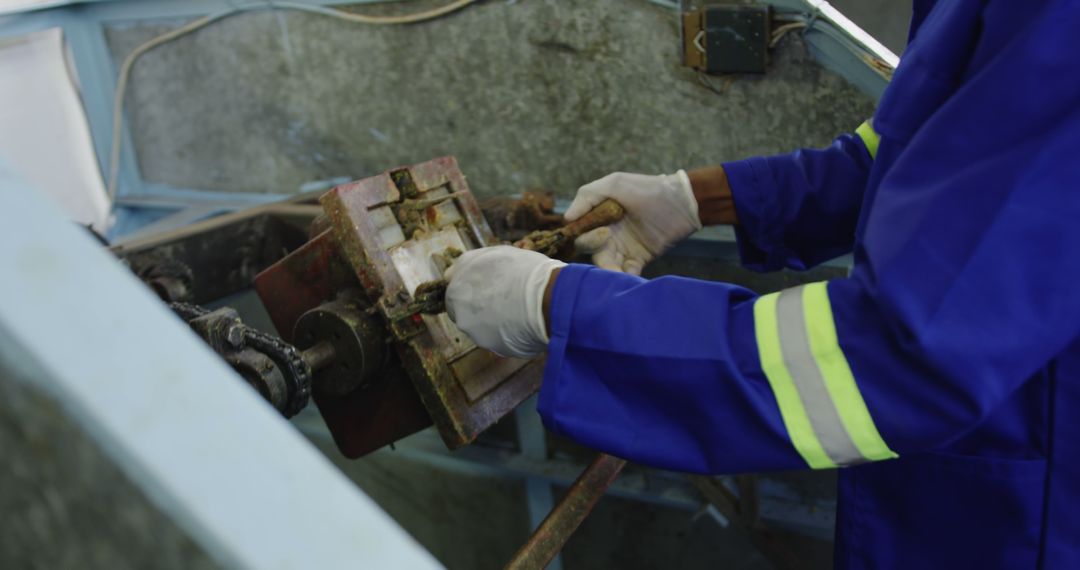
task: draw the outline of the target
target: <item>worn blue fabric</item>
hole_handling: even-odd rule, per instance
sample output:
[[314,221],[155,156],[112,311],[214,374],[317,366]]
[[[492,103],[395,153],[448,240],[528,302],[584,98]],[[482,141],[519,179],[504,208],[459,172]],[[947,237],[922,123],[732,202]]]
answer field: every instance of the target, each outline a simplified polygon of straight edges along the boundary
[[[738,233],[744,263],[757,269],[804,268],[849,251],[855,255],[852,276],[827,284],[840,344],[879,433],[900,458],[841,470],[836,559],[838,568],[1080,568],[1080,313],[1080,79],[1080,0],[917,2],[913,39],[873,119],[882,140],[873,161],[858,137],[841,136],[830,148],[725,164],[741,223]],[[552,335],[539,410],[548,428],[595,448],[644,464],[703,473],[727,473],[807,467],[788,439],[771,387],[760,369],[754,331],[753,292],[732,285],[672,277],[649,280],[573,264],[562,271],[555,285],[550,320]]]

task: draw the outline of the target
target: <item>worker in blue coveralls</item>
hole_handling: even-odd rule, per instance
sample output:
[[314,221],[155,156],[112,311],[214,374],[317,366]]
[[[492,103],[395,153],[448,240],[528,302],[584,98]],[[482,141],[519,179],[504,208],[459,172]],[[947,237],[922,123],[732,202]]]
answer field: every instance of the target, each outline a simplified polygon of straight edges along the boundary
[[[840,568],[1080,568],[1080,0],[942,0],[916,3],[909,46],[872,120],[827,147],[661,176],[615,173],[582,187],[565,215],[572,220],[609,196],[626,206],[627,218],[589,237],[597,266],[563,264],[538,254],[503,246],[467,252],[453,266],[446,300],[454,320],[480,345],[505,355],[529,356],[548,351],[538,408],[548,428],[600,450],[647,465],[708,474],[840,466],[835,565]],[[852,251],[851,276],[761,295],[737,286],[675,277],[646,280],[635,275],[652,259],[705,224],[735,224],[743,264],[757,270],[803,269]]]

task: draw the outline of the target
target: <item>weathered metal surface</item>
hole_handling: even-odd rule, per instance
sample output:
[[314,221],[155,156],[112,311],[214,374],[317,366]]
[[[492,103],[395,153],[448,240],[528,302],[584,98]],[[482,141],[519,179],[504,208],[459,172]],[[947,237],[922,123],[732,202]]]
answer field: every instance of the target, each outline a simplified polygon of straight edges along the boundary
[[187,265],[173,258],[151,252],[140,255],[135,255],[125,260],[131,271],[152,289],[159,298],[166,302],[184,302],[190,299],[193,280],[193,272]]
[[[430,426],[432,422],[427,411],[395,355],[379,368],[375,378],[362,388],[339,394],[316,388],[313,392],[313,398],[339,449],[345,457],[356,458]],[[294,340],[293,332],[301,316],[325,303],[330,303],[340,291],[359,291],[361,287],[353,271],[337,253],[336,243],[331,232],[326,230],[255,277],[254,286],[279,333],[288,340]],[[333,366],[333,362],[320,362],[320,367]]]
[[432,425],[431,419],[404,369],[399,364],[385,367],[378,380],[365,387],[340,396],[329,395],[317,390],[313,393],[313,398],[340,452],[346,457],[355,459],[417,432]]
[[288,384],[280,367],[268,356],[251,348],[246,347],[237,352],[225,355],[225,359],[234,369],[238,371],[248,384],[254,389],[266,400],[277,409],[284,409],[288,404],[289,391]]
[[[327,390],[315,389],[314,398],[345,456],[356,457],[437,422],[446,443],[453,448],[467,443],[538,389],[544,363],[502,358],[476,348],[443,313],[442,288],[416,290],[421,283],[440,276],[460,251],[498,243],[453,158],[443,158],[340,186],[326,195],[322,207],[310,205],[313,195],[208,220],[174,232],[149,237],[113,248],[119,256],[147,268],[147,261],[164,259],[190,266],[197,280],[175,279],[170,274],[155,288],[168,297],[183,295],[188,288],[192,302],[207,303],[254,285],[283,341],[297,344],[294,331],[300,316],[348,290],[363,291],[383,320],[384,330],[372,335],[392,338],[395,346],[377,373],[369,370],[361,376],[378,377],[351,391],[349,382],[326,382]],[[515,232],[558,225],[550,194],[535,191],[516,201],[505,201],[500,215]],[[341,365],[349,351],[343,346],[298,343],[309,350],[296,357],[318,371]],[[274,371],[266,371],[259,391],[270,398],[280,390],[270,390]],[[258,364],[234,362],[234,366],[248,368],[252,376]],[[365,369],[373,359],[355,360],[350,365]]]
[[247,382],[272,405],[288,418],[295,415],[307,405],[311,390],[311,370],[297,349],[279,338],[247,326],[243,323],[234,309],[225,307],[212,311],[200,306],[181,303],[173,303],[169,306],[217,353],[245,378]]
[[479,350],[444,314],[417,314],[417,301],[423,304],[431,300],[426,289],[415,295],[419,284],[439,278],[448,258],[458,252],[497,243],[453,157],[445,157],[340,186],[321,197],[340,252],[385,318],[400,359],[448,447],[454,448],[468,443],[492,423],[506,414],[538,388],[542,368],[519,361],[490,356],[479,358],[471,354]]
[[479,204],[490,227],[499,239],[514,242],[534,231],[556,228],[564,222],[562,216],[554,212],[555,196],[552,190],[534,189],[524,192],[520,199],[501,196],[491,197],[481,200]]
[[[312,222],[322,211],[321,206],[290,203],[262,207],[202,222],[173,232],[151,236],[112,249],[127,260],[169,259],[169,253],[193,265],[197,281],[196,299],[207,302],[250,286],[244,275],[280,259],[296,248],[304,250],[259,275],[263,296],[281,333],[291,338],[294,323],[302,313],[332,298],[336,290],[360,287],[354,271],[336,251],[328,217],[321,223]],[[404,367],[389,366],[370,387],[320,401],[317,390],[314,397],[339,447],[347,457],[356,457],[399,439],[431,424],[431,420]],[[774,290],[791,285],[792,274],[769,275],[769,282],[758,282],[762,277],[733,269],[734,246],[708,244],[707,257],[699,257],[706,244],[699,242],[696,248],[677,248],[651,266],[698,277],[732,281],[761,290]],[[500,394],[498,372],[486,378],[483,373],[489,370],[490,353],[475,351],[450,363],[456,377],[468,379],[461,384],[470,403]],[[502,213],[485,200],[483,213],[502,241],[523,237],[527,231],[496,225],[492,220],[506,217],[508,211],[529,211],[526,200],[500,199]],[[416,317],[417,307],[431,301],[432,291],[415,291],[409,303],[395,304],[404,314],[400,328],[403,338],[420,333],[424,320]],[[827,533],[832,526],[831,509],[814,505],[795,524],[803,525],[812,517],[814,532]],[[332,348],[320,343],[300,355],[314,370],[335,362]],[[774,537],[757,529],[750,536],[768,554],[782,552]],[[742,500],[738,510],[727,510],[733,520],[757,521],[757,517]],[[818,280],[843,273],[843,267],[818,269],[798,279]],[[389,205],[384,207],[388,216],[380,219],[396,227],[402,243],[406,239]],[[535,362],[520,373],[533,373],[538,384],[543,364]],[[639,473],[630,475],[633,488],[650,487],[654,484],[641,482]],[[394,240],[392,229],[382,225],[379,229],[390,242]],[[778,567],[794,567],[782,563],[781,556],[771,555]],[[321,231],[312,231],[313,241],[304,243],[310,231],[321,224]],[[525,221],[528,231],[542,228]],[[468,455],[479,450],[472,448],[458,452]],[[549,467],[536,467],[547,477]],[[740,484],[740,496],[750,496]],[[444,212],[429,219],[437,222]],[[220,263],[236,267],[214,267]],[[248,247],[259,242],[262,247]],[[256,359],[249,366],[258,367]]]
[[294,343],[302,350],[323,347],[313,354],[321,365],[313,376],[313,386],[316,391],[334,395],[342,395],[365,386],[376,380],[386,361],[385,337],[384,328],[376,315],[366,309],[371,305],[359,295],[339,294],[334,301],[324,303],[304,313],[294,327]]
[[605,454],[600,454],[572,485],[563,499],[545,519],[506,567],[507,570],[542,570],[561,551],[565,544],[592,510],[608,488],[615,481],[627,461]]
[[293,201],[268,205],[217,217],[173,231],[149,236],[110,247],[112,252],[135,268],[157,263],[165,259],[182,264],[190,269],[195,278],[191,283],[185,302],[205,304],[249,288],[255,275],[307,241],[307,227],[318,212],[318,206],[303,204],[315,196],[301,195]]
[[573,255],[573,247],[575,239],[589,231],[616,223],[625,215],[625,209],[613,199],[607,199],[579,218],[559,228],[552,230],[541,230],[531,233],[515,243],[514,245],[521,248],[540,252],[550,257],[565,258]]
[[302,356],[314,372],[321,370],[332,363],[336,356],[336,352],[333,343],[329,341],[322,341],[302,351]]
[[279,334],[287,341],[292,342],[294,326],[302,314],[328,300],[339,290],[359,287],[352,271],[337,254],[336,244],[330,232],[326,231],[297,249],[291,254],[255,276],[253,284]]
[[[568,259],[574,256],[574,243],[577,238],[590,231],[616,223],[626,214],[624,208],[612,199],[607,199],[581,217],[559,228],[552,230],[535,230],[514,243],[515,247],[538,252],[553,258]],[[445,290],[448,284],[444,279],[421,282],[414,290],[414,302],[409,305],[408,311],[423,313],[439,313],[445,311]]]
[[487,350],[472,350],[452,362],[450,366],[470,402],[480,401],[485,395],[494,390],[509,376],[529,362],[528,360],[501,357]]
[[[446,444],[452,448],[466,444],[538,389],[543,363],[502,358],[476,347],[444,313],[443,288],[418,288],[423,283],[439,279],[454,257],[466,250],[497,243],[453,158],[449,156],[336,187],[321,198],[326,217],[315,222],[310,230],[323,229],[310,241],[255,277],[255,287],[281,336],[308,349],[333,339],[299,337],[321,327],[297,326],[304,313],[335,312],[331,306],[342,292],[353,290],[380,322],[362,318],[364,334],[337,332],[340,338],[350,337],[351,345],[333,342],[332,357],[326,347],[314,354],[321,370],[316,376],[315,399],[341,451],[353,458],[435,422]],[[370,338],[384,338],[392,345],[391,356],[376,364],[372,358],[350,360],[349,353],[374,353]],[[323,383],[328,372],[337,379]],[[340,369],[348,361],[352,371]],[[357,348],[366,342],[368,350]]]
[[408,310],[426,314],[438,314],[446,311],[445,302],[445,294],[448,283],[445,279],[423,282],[415,290],[413,296],[413,301]]

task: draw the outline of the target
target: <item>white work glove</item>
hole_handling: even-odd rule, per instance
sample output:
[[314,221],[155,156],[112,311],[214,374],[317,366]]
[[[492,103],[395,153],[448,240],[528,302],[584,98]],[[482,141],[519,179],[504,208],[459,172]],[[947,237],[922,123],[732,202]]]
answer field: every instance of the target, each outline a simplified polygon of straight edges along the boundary
[[655,176],[616,172],[581,187],[565,214],[567,222],[577,219],[608,198],[612,198],[624,207],[626,213],[624,218],[615,224],[586,233],[575,242],[580,253],[593,253],[593,262],[601,268],[639,275],[646,264],[676,243],[702,227],[699,217],[697,201],[694,197],[689,179],[685,171],[679,170],[676,174]]
[[449,281],[445,299],[448,314],[460,329],[472,338],[475,343],[500,355],[527,358],[540,354],[545,350],[549,340],[542,306],[544,295],[552,270],[567,265],[538,253],[508,246],[495,246],[464,252],[444,274]]

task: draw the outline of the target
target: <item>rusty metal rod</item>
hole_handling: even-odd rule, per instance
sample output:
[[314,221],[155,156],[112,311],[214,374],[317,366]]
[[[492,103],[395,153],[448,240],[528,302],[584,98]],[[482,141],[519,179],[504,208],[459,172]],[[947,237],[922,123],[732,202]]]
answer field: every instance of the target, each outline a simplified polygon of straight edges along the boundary
[[[565,243],[571,243],[583,234],[598,228],[616,223],[624,217],[625,209],[613,199],[606,199],[580,218],[556,230],[541,230],[533,232],[515,243],[515,247],[539,252],[551,256],[555,255]],[[422,283],[418,286],[414,295],[414,300],[406,310],[411,313],[437,314],[445,311],[444,297],[447,283],[444,279]]]
[[625,209],[617,202],[610,198],[603,201],[581,217],[554,230],[541,230],[533,232],[514,243],[515,247],[539,252],[550,257],[556,257],[570,253],[567,249],[577,238],[593,230],[614,224],[621,220],[625,214]]
[[301,357],[309,366],[313,372],[317,372],[332,362],[336,356],[336,351],[333,345],[328,341],[323,341],[301,352]]
[[561,502],[553,509],[505,568],[509,570],[540,570],[546,567],[561,550],[619,474],[627,461],[605,454],[600,454],[574,482]]

